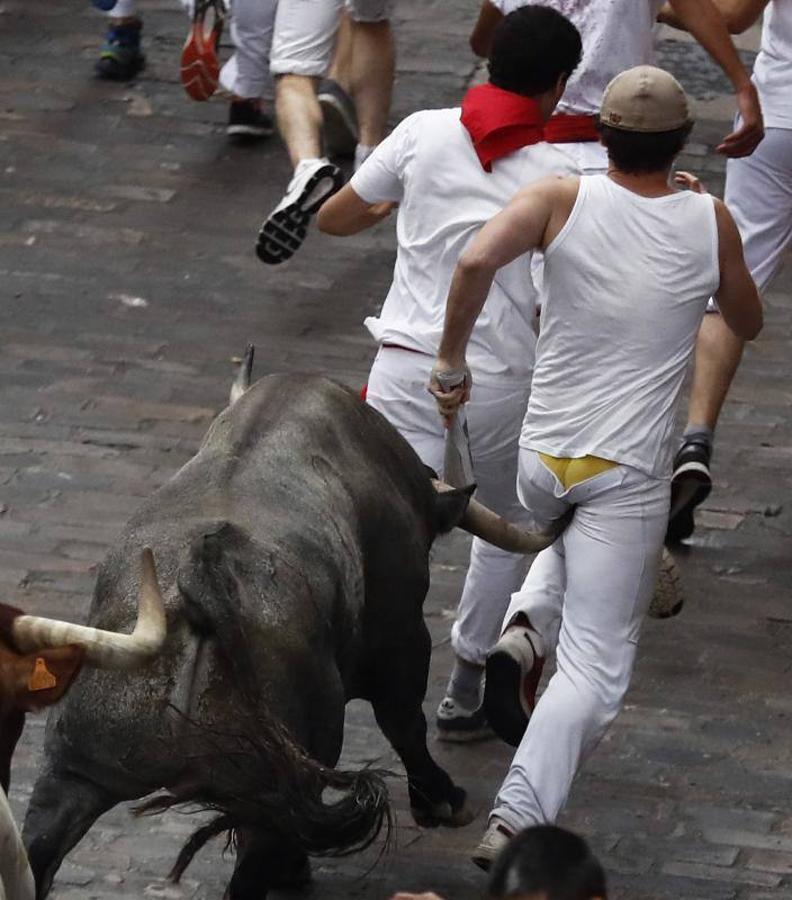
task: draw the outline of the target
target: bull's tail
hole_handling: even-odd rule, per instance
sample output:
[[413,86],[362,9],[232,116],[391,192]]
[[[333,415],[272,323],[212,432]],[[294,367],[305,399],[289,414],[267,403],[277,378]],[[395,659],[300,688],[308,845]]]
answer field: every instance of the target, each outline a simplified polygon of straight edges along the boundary
[[[138,813],[154,813],[177,806],[214,811],[217,817],[195,832],[184,846],[171,875],[177,880],[203,844],[220,833],[243,829],[274,832],[289,844],[314,855],[343,855],[359,851],[373,843],[384,827],[389,838],[392,824],[385,772],[373,769],[346,771],[325,766],[309,756],[279,719],[268,712],[266,703],[257,700],[256,667],[247,653],[243,625],[237,613],[240,601],[236,593],[235,550],[250,539],[227,522],[194,542],[188,576],[178,578],[187,618],[196,633],[212,638],[232,671],[236,690],[247,702],[243,705],[256,713],[237,718],[233,732],[213,727],[182,713],[185,726],[184,743],[190,747],[188,770],[195,776],[168,792],[155,796],[138,807]],[[243,557],[252,558],[248,548]]]
[[171,792],[157,795],[137,807],[137,814],[151,814],[175,807],[216,812],[216,817],[194,832],[181,850],[170,876],[176,882],[203,845],[218,834],[227,833],[231,842],[235,829],[246,828],[277,833],[287,844],[301,848],[311,855],[340,856],[361,851],[373,843],[385,827],[386,844],[393,826],[384,772],[377,770],[344,771],[323,766],[305,753],[280,723],[258,719],[235,734],[210,731],[196,723],[188,723],[193,735],[191,758],[198,768],[212,773],[211,781],[185,785]]

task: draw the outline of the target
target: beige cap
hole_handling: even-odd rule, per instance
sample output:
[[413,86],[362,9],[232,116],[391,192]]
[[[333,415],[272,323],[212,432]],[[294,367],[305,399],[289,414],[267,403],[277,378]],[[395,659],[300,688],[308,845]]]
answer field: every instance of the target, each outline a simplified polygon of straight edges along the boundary
[[686,95],[678,81],[669,73],[657,67],[642,65],[624,71],[611,80],[604,93],[600,114],[600,123],[621,130],[649,133],[671,131],[682,127],[692,120]]

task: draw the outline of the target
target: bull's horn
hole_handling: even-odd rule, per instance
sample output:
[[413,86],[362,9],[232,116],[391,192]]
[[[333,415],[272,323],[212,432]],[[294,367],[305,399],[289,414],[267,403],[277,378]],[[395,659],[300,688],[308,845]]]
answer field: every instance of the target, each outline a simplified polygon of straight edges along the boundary
[[230,391],[230,404],[235,403],[248,389],[251,383],[252,369],[255,349],[253,344],[248,344],[246,348],[244,356],[239,365],[239,369]]
[[[508,552],[525,554],[538,552],[551,545],[567,526],[571,520],[573,509],[561,518],[552,522],[544,532],[527,532],[510,523],[474,499],[471,499],[463,516],[459,523],[459,527],[480,538]],[[441,480],[433,480],[433,485],[439,493],[455,489]]]
[[22,653],[32,653],[40,649],[75,644],[86,648],[86,662],[98,668],[125,670],[141,667],[160,652],[166,636],[166,620],[163,600],[159,586],[152,551],[146,547],[141,554],[142,575],[138,601],[138,619],[132,634],[128,635],[46,618],[24,615],[17,617],[12,624],[14,643]]

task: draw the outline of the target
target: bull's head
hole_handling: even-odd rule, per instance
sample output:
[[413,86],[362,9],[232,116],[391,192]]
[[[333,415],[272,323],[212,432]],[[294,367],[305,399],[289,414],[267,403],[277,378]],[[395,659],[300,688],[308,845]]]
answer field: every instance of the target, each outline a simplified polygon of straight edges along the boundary
[[9,780],[11,757],[23,727],[25,713],[56,703],[71,685],[84,663],[99,668],[128,670],[141,667],[160,651],[166,636],[165,610],[151,551],[145,548],[142,555],[142,572],[137,623],[131,636],[51,619],[27,615],[13,607],[0,604],[0,783],[7,792]]

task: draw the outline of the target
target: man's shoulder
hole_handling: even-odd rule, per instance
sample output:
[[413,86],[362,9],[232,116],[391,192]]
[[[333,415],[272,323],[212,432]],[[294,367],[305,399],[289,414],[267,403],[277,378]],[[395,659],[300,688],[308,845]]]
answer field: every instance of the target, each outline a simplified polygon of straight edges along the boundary
[[543,141],[525,148],[521,152],[526,160],[539,172],[539,178],[543,175],[572,176],[579,176],[581,171],[572,158],[553,145]]

